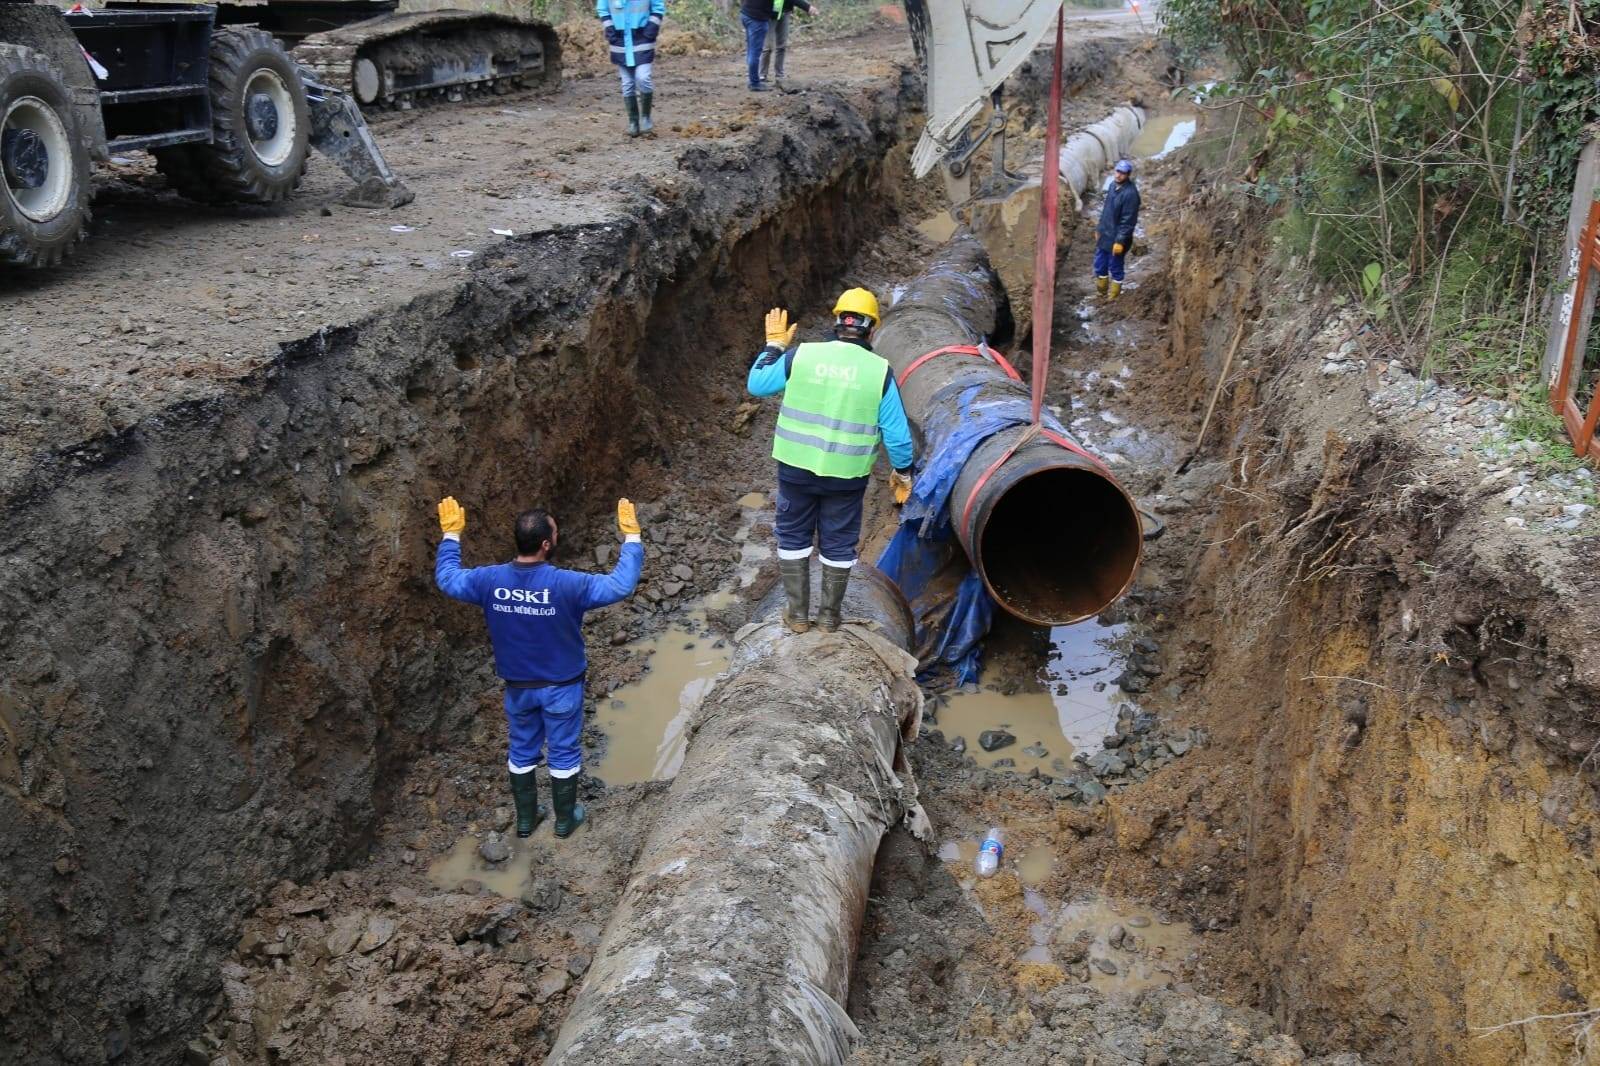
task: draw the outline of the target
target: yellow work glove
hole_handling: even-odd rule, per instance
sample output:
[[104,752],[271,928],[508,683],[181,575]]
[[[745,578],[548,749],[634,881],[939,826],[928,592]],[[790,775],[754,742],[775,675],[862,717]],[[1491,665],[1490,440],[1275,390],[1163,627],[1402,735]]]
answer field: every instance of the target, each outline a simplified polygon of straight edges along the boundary
[[889,482],[895,506],[902,506],[908,501],[913,483],[909,474],[892,471],[889,478]]
[[438,503],[438,513],[442,533],[459,535],[464,531],[466,524],[466,513],[453,496],[448,496]]
[[625,536],[631,535],[636,536],[641,533],[635,507],[626,497],[618,500],[617,511],[617,520],[619,531]]
[[790,325],[786,309],[774,308],[768,312],[765,318],[765,335],[768,344],[777,346],[786,350],[792,344],[797,332],[797,325]]
[[1112,247],[1112,253],[1115,255],[1122,255],[1125,250],[1125,246],[1121,243],[1114,243]]

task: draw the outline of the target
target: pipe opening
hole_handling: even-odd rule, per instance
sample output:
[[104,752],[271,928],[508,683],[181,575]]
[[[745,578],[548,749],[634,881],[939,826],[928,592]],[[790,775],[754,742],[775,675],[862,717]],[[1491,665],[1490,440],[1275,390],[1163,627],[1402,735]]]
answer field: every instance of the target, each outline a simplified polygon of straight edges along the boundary
[[1071,466],[1046,468],[1017,481],[994,505],[978,531],[978,568],[990,592],[1008,611],[1036,624],[1063,625],[1092,617],[1111,604],[1130,583],[1140,558],[1142,533],[1137,512],[1127,495],[1113,482],[1090,470]]

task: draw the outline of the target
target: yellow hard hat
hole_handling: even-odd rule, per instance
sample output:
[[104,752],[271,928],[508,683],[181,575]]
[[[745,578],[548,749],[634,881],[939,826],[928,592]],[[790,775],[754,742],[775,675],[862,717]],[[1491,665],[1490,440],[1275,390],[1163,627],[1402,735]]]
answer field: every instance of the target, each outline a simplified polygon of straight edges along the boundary
[[876,324],[880,319],[880,315],[878,301],[871,291],[864,288],[852,288],[841,294],[832,311],[836,317],[845,313],[850,313],[869,316]]

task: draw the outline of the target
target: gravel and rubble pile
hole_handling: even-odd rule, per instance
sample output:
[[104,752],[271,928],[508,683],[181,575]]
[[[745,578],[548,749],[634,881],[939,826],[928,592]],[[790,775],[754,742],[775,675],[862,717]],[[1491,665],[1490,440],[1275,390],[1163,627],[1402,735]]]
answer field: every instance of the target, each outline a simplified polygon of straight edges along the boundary
[[1523,417],[1513,403],[1442,383],[1435,377],[1415,373],[1397,359],[1385,359],[1374,337],[1355,314],[1333,315],[1311,341],[1314,350],[1322,350],[1320,374],[1324,379],[1363,374],[1368,384],[1367,405],[1381,420],[1406,423],[1443,456],[1477,478],[1475,492],[1507,512],[1502,517],[1506,526],[1556,534],[1579,534],[1590,529],[1600,483],[1593,468],[1577,464],[1563,443],[1551,444],[1518,431]]

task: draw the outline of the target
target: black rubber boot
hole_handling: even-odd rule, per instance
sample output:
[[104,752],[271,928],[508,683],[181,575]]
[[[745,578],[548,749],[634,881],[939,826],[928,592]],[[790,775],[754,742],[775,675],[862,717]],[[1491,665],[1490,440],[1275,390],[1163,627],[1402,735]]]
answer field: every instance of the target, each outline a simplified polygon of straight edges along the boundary
[[559,838],[567,838],[586,820],[586,813],[583,806],[577,800],[579,777],[575,775],[567,778],[551,778],[551,786],[555,816],[554,834]]
[[842,604],[850,577],[850,568],[830,566],[824,563],[822,567],[821,588],[821,600],[817,614],[817,627],[824,632],[836,632],[841,624]]
[[528,838],[548,814],[548,810],[539,804],[538,799],[537,770],[531,770],[523,774],[507,772],[516,810],[516,833],[519,838]]
[[653,98],[653,93],[643,93],[638,97],[639,103],[640,118],[639,129],[642,134],[650,134],[653,130],[653,122],[651,117]]
[[809,561],[809,557],[794,559],[779,559],[780,575],[786,599],[783,621],[790,630],[796,633],[805,633],[809,631]]
[[624,101],[628,119],[627,133],[631,137],[637,137],[640,133],[640,123],[639,106],[637,98],[633,96],[625,96]]

